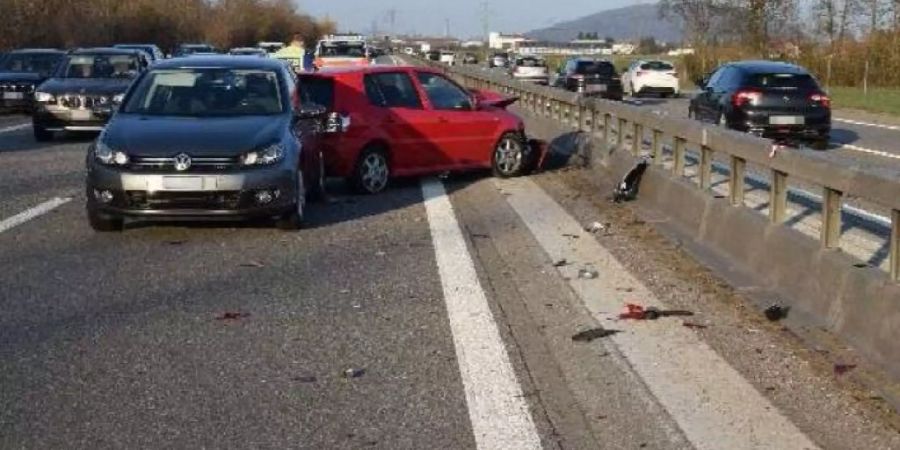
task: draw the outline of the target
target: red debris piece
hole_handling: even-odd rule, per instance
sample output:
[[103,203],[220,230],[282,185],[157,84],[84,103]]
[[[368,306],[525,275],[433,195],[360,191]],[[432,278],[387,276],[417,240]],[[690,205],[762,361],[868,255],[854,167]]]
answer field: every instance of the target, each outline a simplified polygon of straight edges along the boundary
[[635,304],[626,304],[627,311],[619,315],[619,319],[632,320],[657,320],[660,316],[659,310],[655,308],[644,308],[643,306]]
[[250,313],[229,311],[224,313],[221,315],[216,317],[216,320],[225,321],[229,321],[238,320],[244,318],[250,317]]
[[834,371],[835,375],[839,376],[843,375],[856,368],[858,366],[855,364],[834,364]]

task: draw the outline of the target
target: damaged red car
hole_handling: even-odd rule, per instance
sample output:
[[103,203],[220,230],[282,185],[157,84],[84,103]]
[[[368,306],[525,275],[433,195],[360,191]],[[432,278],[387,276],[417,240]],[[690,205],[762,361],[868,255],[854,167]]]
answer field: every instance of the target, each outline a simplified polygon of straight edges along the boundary
[[491,92],[466,90],[439,71],[418,67],[373,66],[365,68],[326,70],[300,76],[299,84],[304,103],[314,103],[325,107],[328,112],[322,144],[327,175],[345,178],[362,193],[378,193],[386,188],[391,178],[478,169],[492,169],[496,176],[505,177],[517,176],[532,169],[538,156],[525,136],[523,120],[504,108],[516,101]]

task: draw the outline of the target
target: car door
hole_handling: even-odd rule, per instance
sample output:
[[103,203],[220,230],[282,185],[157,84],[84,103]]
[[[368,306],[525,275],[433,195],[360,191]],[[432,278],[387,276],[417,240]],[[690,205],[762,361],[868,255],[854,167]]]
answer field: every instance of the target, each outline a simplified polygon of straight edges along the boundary
[[425,108],[415,84],[407,71],[368,73],[364,78],[364,88],[375,113],[371,119],[374,123],[388,139],[392,158],[392,169],[395,174],[402,175],[422,172],[435,165],[440,158],[441,147],[436,136],[437,131],[441,126],[438,116],[435,112]]
[[431,72],[419,71],[417,75],[417,80],[428,103],[428,107],[437,115],[440,126],[434,130],[434,135],[442,150],[435,164],[441,169],[460,168],[484,166],[490,159],[500,123],[499,117],[491,110],[478,110],[471,97],[464,89],[443,75]]
[[711,75],[696,98],[695,107],[695,115],[698,120],[706,121],[715,120],[715,118],[710,118],[717,116],[717,107],[716,107],[713,93],[723,74],[727,68],[727,66],[718,69]]

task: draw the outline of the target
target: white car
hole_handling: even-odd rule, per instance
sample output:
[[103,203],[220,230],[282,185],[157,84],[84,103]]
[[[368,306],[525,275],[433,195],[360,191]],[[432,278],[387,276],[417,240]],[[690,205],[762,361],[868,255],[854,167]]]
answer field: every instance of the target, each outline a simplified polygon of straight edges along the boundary
[[663,97],[680,96],[679,80],[674,65],[668,61],[650,60],[639,60],[632,63],[622,76],[623,89],[632,96],[636,97],[647,94],[657,94]]
[[520,55],[513,60],[510,70],[510,75],[516,80],[536,83],[538,84],[547,85],[549,81],[549,72],[545,60],[537,56],[525,55]]
[[440,52],[439,60],[440,62],[451,66],[455,65],[455,60],[456,56],[455,53],[447,51]]
[[407,47],[402,51],[407,55],[412,56],[415,54],[415,50],[411,47]]

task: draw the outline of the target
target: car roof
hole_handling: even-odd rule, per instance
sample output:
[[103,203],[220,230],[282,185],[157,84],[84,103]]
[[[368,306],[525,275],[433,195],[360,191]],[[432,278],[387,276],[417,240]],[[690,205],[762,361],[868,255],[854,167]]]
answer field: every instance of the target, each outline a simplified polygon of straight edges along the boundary
[[242,69],[261,69],[280,70],[284,68],[284,64],[280,60],[265,58],[260,58],[255,56],[212,55],[208,56],[204,55],[202,56],[181,57],[166,60],[159,62],[153,66],[153,70],[164,69],[197,68],[219,67],[223,68]]
[[785,73],[789,73],[799,75],[805,75],[810,73],[807,70],[794,64],[779,61],[761,60],[750,60],[748,61],[740,61],[727,64],[730,66],[739,68],[748,73],[756,74],[757,73],[770,73],[774,72]]
[[61,55],[66,53],[65,51],[57,49],[30,48],[25,48],[21,49],[13,50],[6,54],[9,54],[33,53],[38,54],[56,54]]
[[138,47],[152,47],[156,48],[157,46],[156,44],[142,43],[122,43],[118,44],[115,44],[114,47],[117,48]]
[[136,49],[131,49],[107,47],[103,47],[99,48],[80,48],[72,51],[69,53],[75,55],[92,54],[124,55],[145,54],[142,50]]
[[358,74],[371,74],[395,72],[402,71],[406,71],[414,69],[421,72],[436,73],[442,73],[439,70],[426,67],[407,65],[398,66],[376,65],[361,67],[345,67],[325,68],[310,74],[322,76],[338,76]]

